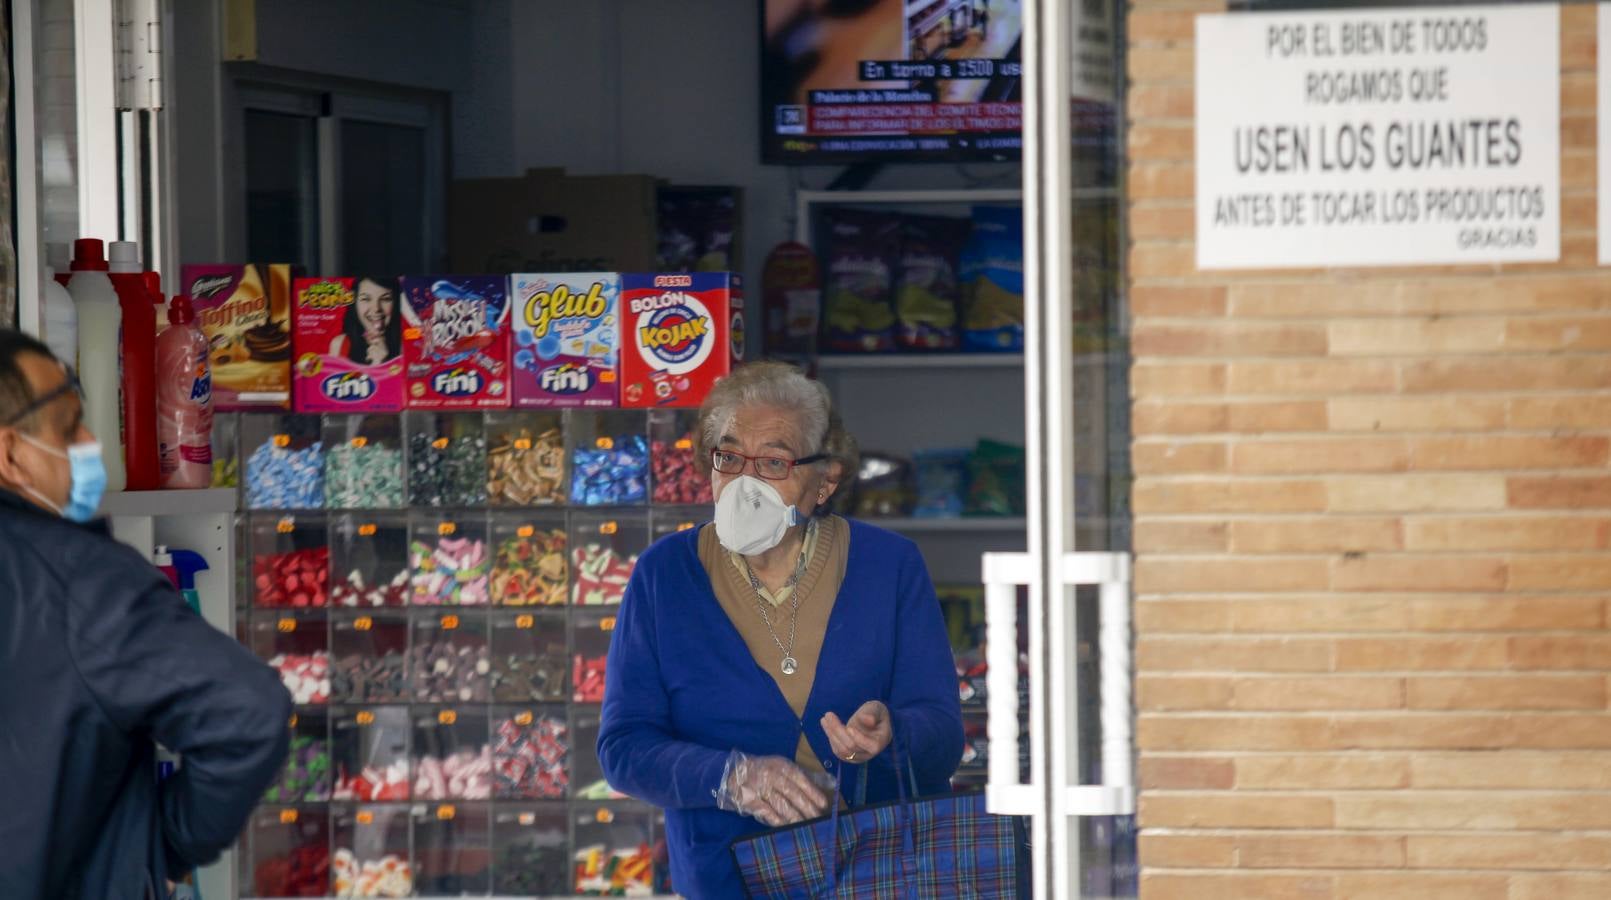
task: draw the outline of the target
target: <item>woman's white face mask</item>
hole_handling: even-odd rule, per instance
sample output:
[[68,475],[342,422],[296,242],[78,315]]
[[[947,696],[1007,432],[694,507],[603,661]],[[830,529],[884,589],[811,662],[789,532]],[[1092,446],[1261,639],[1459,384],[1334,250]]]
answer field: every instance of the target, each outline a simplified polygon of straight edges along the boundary
[[753,556],[775,548],[781,543],[789,528],[801,520],[796,506],[786,504],[777,489],[762,479],[744,473],[724,485],[715,507],[715,529],[722,547],[745,556]]

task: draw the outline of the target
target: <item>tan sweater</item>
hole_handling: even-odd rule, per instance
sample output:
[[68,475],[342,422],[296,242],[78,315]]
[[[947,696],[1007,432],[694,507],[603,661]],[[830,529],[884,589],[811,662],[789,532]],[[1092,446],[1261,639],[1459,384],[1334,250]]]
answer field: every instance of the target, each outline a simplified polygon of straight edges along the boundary
[[[846,572],[850,528],[844,520],[831,516],[818,521],[818,537],[805,570],[795,589],[800,598],[793,656],[799,667],[793,675],[784,675],[780,666],[784,655],[778,646],[778,640],[788,647],[791,603],[767,610],[772,619],[772,632],[760,614],[760,601],[746,576],[731,563],[728,552],[720,545],[713,525],[704,526],[699,541],[699,556],[719,602],[746,643],[758,665],[772,677],[797,717],[804,713],[812,688],[828,622]],[[802,733],[796,750],[796,763],[808,771],[823,772],[823,767]]]

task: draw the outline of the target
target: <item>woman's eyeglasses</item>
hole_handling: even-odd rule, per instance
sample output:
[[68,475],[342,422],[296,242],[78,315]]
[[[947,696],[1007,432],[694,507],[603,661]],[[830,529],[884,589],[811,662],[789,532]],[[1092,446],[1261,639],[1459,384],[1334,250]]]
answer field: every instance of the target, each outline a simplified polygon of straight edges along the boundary
[[827,454],[819,453],[793,460],[769,456],[751,456],[729,450],[713,449],[711,453],[711,464],[716,471],[728,475],[742,475],[747,463],[753,463],[756,474],[767,480],[782,480],[787,479],[795,467],[823,461],[828,458]]

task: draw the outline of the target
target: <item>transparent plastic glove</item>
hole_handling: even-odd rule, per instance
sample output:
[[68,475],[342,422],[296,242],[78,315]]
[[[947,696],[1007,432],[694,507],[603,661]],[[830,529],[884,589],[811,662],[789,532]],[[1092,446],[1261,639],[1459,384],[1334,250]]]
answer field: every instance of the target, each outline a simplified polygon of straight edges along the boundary
[[771,827],[780,827],[819,817],[829,812],[829,803],[837,784],[831,776],[808,774],[791,760],[775,756],[753,756],[734,750],[728,756],[720,787],[714,793],[718,808],[754,818]]

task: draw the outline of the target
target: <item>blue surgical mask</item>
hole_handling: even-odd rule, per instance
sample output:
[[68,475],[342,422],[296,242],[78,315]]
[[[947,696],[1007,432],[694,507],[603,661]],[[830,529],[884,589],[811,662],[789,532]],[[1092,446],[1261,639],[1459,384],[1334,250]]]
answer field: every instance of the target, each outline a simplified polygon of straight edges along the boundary
[[25,488],[31,495],[71,521],[85,523],[92,520],[99,507],[107,482],[107,476],[102,456],[102,447],[97,441],[71,445],[66,451],[48,445],[26,434],[18,434],[22,439],[46,452],[69,461],[71,474],[70,500],[64,509],[34,489]]

